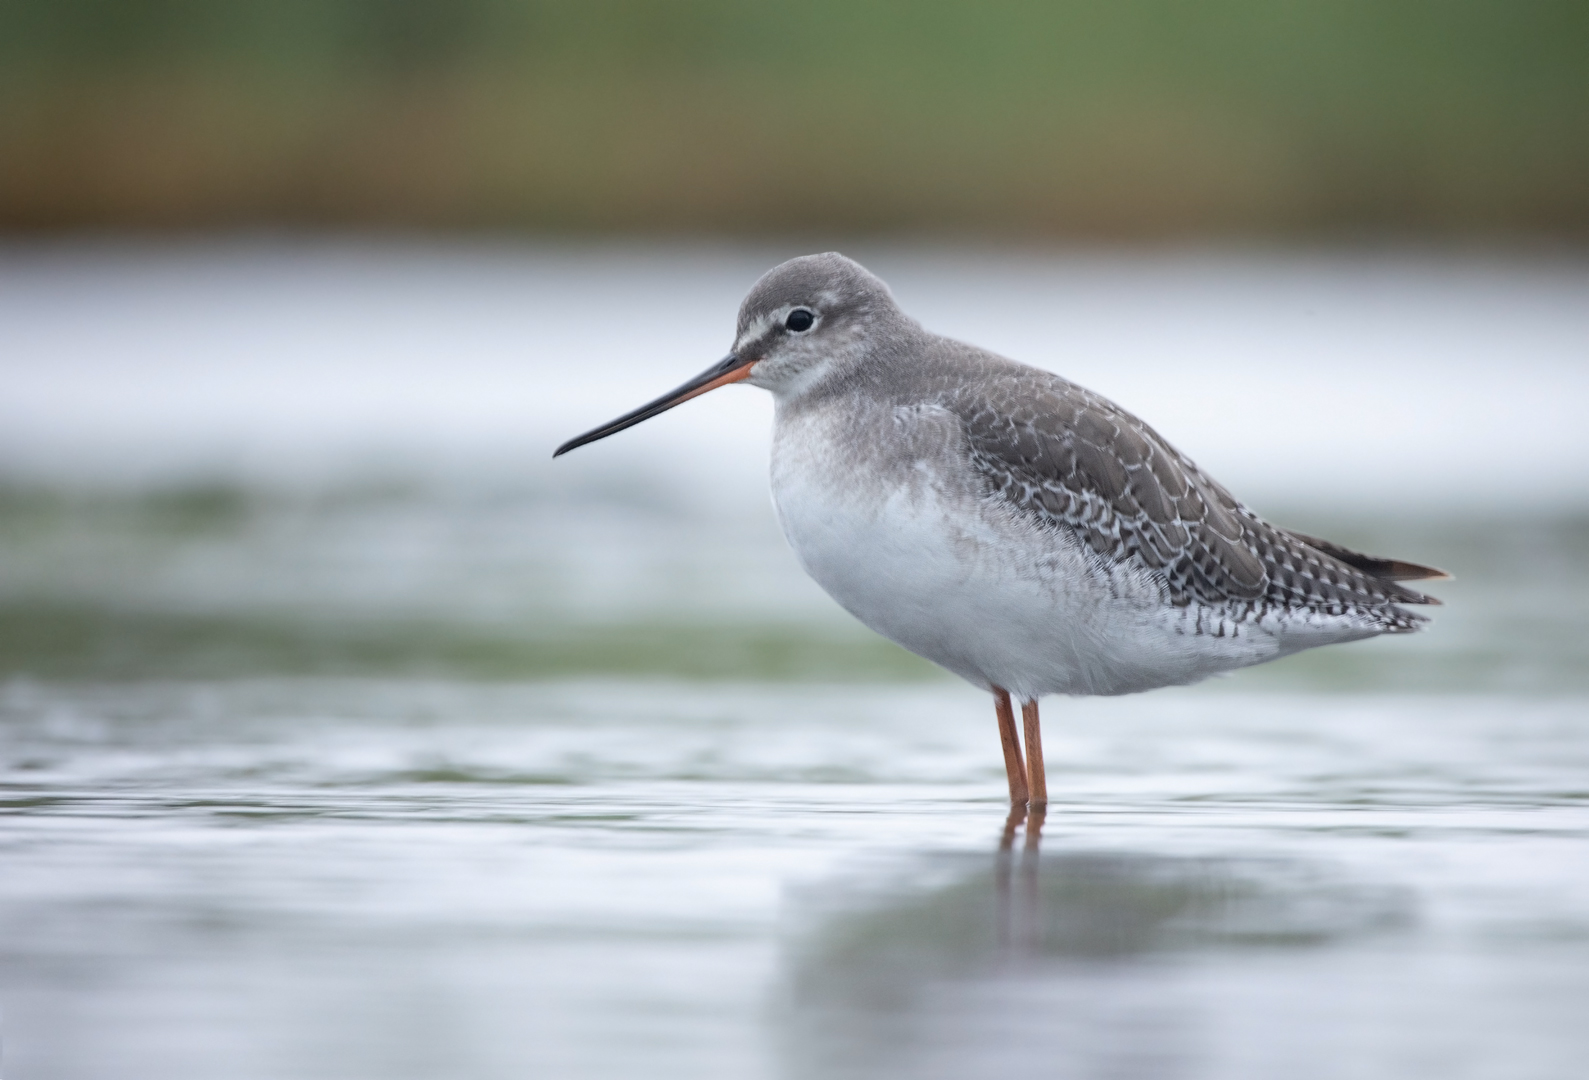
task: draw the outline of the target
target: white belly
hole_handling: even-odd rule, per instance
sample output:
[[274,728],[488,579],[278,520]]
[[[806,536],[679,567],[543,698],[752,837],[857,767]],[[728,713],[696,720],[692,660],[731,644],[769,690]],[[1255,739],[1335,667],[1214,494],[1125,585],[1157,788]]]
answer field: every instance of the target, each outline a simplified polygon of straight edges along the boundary
[[907,468],[885,467],[836,453],[818,423],[807,423],[802,430],[781,431],[773,446],[772,495],[786,536],[806,571],[847,610],[873,630],[981,687],[1000,686],[1023,699],[1049,694],[1118,694],[1195,681],[1217,672],[1270,659],[1285,651],[1275,635],[1255,623],[1198,633],[1196,610],[1167,608],[1153,582],[1096,570],[1073,538],[1020,517],[992,500],[984,499],[937,454],[915,458]]

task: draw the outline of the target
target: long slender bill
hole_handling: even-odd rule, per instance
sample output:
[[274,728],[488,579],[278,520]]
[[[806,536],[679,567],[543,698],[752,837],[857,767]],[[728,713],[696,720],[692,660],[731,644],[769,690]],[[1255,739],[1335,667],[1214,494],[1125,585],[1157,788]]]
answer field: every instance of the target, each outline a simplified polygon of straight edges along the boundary
[[750,375],[755,362],[730,354],[725,359],[674,390],[608,423],[567,441],[554,451],[554,458],[576,448],[601,439],[630,427],[718,387],[742,380]]

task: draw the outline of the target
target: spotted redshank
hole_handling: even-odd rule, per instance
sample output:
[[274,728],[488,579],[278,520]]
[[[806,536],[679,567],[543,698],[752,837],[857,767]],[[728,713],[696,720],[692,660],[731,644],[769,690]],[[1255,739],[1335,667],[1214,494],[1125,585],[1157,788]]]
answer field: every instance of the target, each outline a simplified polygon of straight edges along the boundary
[[[1012,803],[1040,807],[1048,801],[1037,702],[1043,695],[1116,695],[1182,684],[1322,645],[1416,630],[1426,619],[1399,606],[1439,603],[1397,582],[1447,577],[1434,568],[1364,554],[1270,524],[1246,507],[1143,422],[1110,401],[1053,374],[929,332],[899,309],[885,284],[851,259],[831,253],[793,258],[757,281],[740,308],[733,350],[724,360],[654,401],[561,445],[554,456],[623,430],[717,387],[741,381],[771,391],[776,404],[771,460],[771,490],[784,533],[805,570],[850,613],[877,632],[993,694]],[[1012,696],[1022,703],[1025,755],[1013,717]]]

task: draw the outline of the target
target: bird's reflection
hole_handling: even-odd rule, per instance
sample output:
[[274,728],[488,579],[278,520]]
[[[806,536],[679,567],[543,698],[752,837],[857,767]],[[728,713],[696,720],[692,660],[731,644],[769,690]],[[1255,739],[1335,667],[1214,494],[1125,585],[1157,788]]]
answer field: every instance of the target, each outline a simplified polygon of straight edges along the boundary
[[1410,900],[1398,890],[1356,882],[1319,863],[1266,856],[1199,856],[1085,849],[1063,834],[1042,851],[1044,811],[1021,809],[1006,817],[993,853],[926,853],[829,883],[811,900],[822,911],[788,953],[787,1072],[803,1077],[979,1075],[997,1062],[1015,1070],[1042,1064],[1043,1075],[1178,1077],[1192,1072],[1203,1004],[1191,981],[1165,973],[1190,971],[1185,961],[1167,969],[1163,957],[1228,956],[1240,950],[1291,948],[1299,966],[1321,946],[1406,923]]
[[1001,856],[1007,855],[1013,848],[1015,840],[1023,825],[1028,825],[1026,846],[1035,852],[1040,845],[1041,828],[1046,812],[1046,807],[1035,808],[1019,804],[1012,804],[1004,826],[998,849]]
[[[1041,927],[1038,915],[1041,893],[1038,870],[1042,828],[1046,817],[1046,805],[1016,805],[1012,806],[1006,819],[995,857],[996,926],[999,945],[1004,949],[1018,949],[1035,944]],[[1012,880],[1016,875],[1015,841],[1024,824],[1025,836],[1019,861],[1019,890]]]

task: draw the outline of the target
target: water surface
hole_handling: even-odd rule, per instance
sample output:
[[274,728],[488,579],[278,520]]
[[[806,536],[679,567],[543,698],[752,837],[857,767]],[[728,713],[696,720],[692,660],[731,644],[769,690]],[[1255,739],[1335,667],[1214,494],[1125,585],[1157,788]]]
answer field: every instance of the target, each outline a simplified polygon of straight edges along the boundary
[[961,1076],[1009,1066],[1062,1076],[1572,1077],[1589,1048],[1581,1018],[1589,993],[1589,761],[1580,699],[1169,693],[1050,708],[1051,806],[1039,851],[998,852],[1005,816],[991,721],[981,696],[950,684],[846,687],[622,681],[481,684],[414,680],[249,679],[220,682],[11,683],[4,693],[3,997],[10,1069],[19,1076],[283,1076]]

